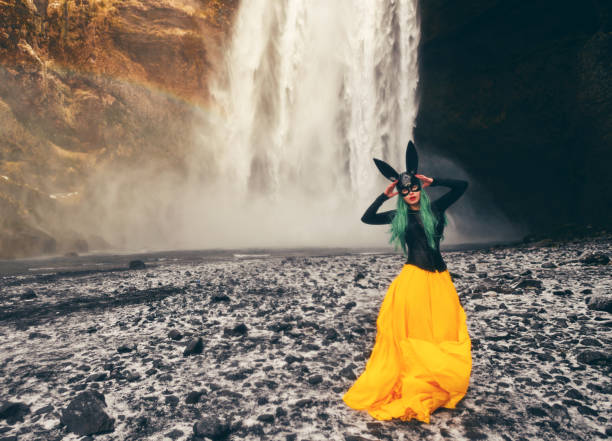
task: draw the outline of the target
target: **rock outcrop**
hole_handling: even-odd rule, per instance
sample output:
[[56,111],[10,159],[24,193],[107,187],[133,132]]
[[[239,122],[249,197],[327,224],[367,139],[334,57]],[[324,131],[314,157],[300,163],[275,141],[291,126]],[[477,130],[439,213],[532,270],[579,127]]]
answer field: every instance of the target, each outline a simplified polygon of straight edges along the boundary
[[0,259],[58,252],[77,252],[104,245],[102,238],[82,235],[70,222],[74,208],[85,195],[92,194],[84,178],[109,166],[133,163],[144,156],[158,160],[169,168],[181,168],[187,150],[193,146],[189,128],[194,116],[194,103],[202,105],[208,102],[207,80],[214,66],[218,65],[238,1],[202,0],[127,0],[9,0],[0,3],[0,210]]
[[612,207],[603,197],[612,191],[612,180],[607,169],[612,161],[612,96],[611,51],[612,37],[609,4],[600,0],[589,0],[576,9],[574,4],[549,0],[522,2],[495,0],[461,2],[436,0],[419,2],[422,33],[420,52],[420,104],[415,133],[417,144],[433,149],[456,161],[474,178],[489,188],[497,203],[510,218],[536,231],[567,223],[582,225],[611,225]]

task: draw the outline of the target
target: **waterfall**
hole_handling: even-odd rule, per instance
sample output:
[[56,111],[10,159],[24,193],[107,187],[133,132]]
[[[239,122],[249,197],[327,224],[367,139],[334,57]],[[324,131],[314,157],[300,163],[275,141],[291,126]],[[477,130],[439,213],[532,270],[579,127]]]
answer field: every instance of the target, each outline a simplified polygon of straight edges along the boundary
[[[215,208],[202,217],[201,227],[209,232],[206,243],[214,245],[283,246],[364,245],[383,242],[366,232],[358,219],[369,204],[384,188],[386,183],[373,164],[372,157],[383,158],[403,171],[405,146],[411,137],[417,109],[415,92],[418,80],[417,55],[419,32],[415,0],[393,0],[361,2],[342,0],[331,2],[320,0],[250,0],[242,2],[236,18],[232,43],[218,77],[210,84],[216,118],[199,127],[202,149],[197,159],[199,175],[207,175],[208,180],[203,191]],[[233,244],[224,232],[232,221]]]

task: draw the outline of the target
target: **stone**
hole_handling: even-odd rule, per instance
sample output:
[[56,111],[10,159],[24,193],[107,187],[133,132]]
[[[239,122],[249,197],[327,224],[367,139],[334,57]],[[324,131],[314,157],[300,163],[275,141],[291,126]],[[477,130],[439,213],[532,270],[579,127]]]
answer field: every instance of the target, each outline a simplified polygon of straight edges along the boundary
[[49,339],[52,337],[48,335],[36,331],[29,334],[28,339],[33,339],[38,338],[45,339]]
[[291,354],[285,357],[285,361],[289,364],[291,364],[297,362],[303,362],[304,358],[300,356],[295,356]]
[[61,423],[65,425],[69,431],[81,435],[88,435],[106,433],[114,431],[114,419],[107,414],[104,409],[106,405],[104,397],[101,393],[91,390],[83,392],[76,396],[62,412],[60,419]]
[[595,296],[590,298],[587,302],[588,309],[593,310],[604,311],[612,314],[612,297]]
[[165,403],[171,406],[176,406],[179,402],[180,401],[178,397],[174,395],[170,395],[165,397]]
[[340,375],[343,377],[353,381],[356,380],[356,376],[352,369],[351,368],[347,366],[340,371]]
[[146,267],[145,263],[141,260],[133,260],[129,262],[129,269],[134,270],[138,270],[145,269]]
[[521,278],[517,283],[513,285],[513,288],[516,289],[520,288],[525,289],[534,288],[541,289],[542,287],[542,282],[539,280],[528,278]]
[[27,404],[19,402],[3,402],[0,406],[0,420],[6,420],[7,423],[11,425],[17,422],[23,422],[24,416],[30,413],[30,408]]
[[224,335],[237,336],[246,336],[248,333],[248,327],[244,324],[239,324],[232,328],[226,328],[224,331]]
[[211,298],[211,302],[215,303],[224,302],[230,302],[230,297],[224,294],[216,294]]
[[204,393],[203,391],[193,391],[189,392],[185,400],[186,404],[194,404],[198,402]]
[[95,373],[88,376],[87,381],[90,382],[95,381],[99,382],[100,381],[105,381],[107,378],[107,373],[105,372],[97,372],[99,373]]
[[128,353],[133,351],[133,348],[127,345],[122,345],[117,348],[117,352],[120,353]]
[[257,418],[258,421],[266,423],[271,424],[275,421],[275,416],[271,414],[261,414],[263,415],[259,415]]
[[183,356],[188,356],[196,354],[201,354],[203,350],[203,340],[200,336],[199,338],[195,338],[190,341],[187,345],[183,353]]
[[589,350],[585,350],[580,352],[577,357],[577,360],[581,363],[592,365],[605,364],[607,363],[609,358],[607,354],[603,352],[595,350]]
[[314,385],[320,384],[323,380],[322,376],[320,375],[314,375],[310,377],[307,380],[309,384]]
[[185,433],[178,429],[175,429],[165,434],[165,436],[173,440],[177,440],[178,439],[184,435],[184,434]]
[[20,299],[23,300],[27,300],[37,298],[37,296],[35,292],[31,289],[27,289],[25,292],[20,295]]
[[168,333],[168,337],[173,340],[177,341],[181,339],[182,339],[183,336],[182,333],[175,329],[173,329]]
[[594,253],[588,255],[581,259],[581,262],[586,265],[606,265],[610,262],[610,258],[606,255],[602,253]]
[[218,441],[226,439],[230,435],[231,431],[230,425],[222,422],[217,417],[211,416],[201,418],[198,422],[194,423],[193,430],[195,436],[203,438],[206,437],[214,441]]

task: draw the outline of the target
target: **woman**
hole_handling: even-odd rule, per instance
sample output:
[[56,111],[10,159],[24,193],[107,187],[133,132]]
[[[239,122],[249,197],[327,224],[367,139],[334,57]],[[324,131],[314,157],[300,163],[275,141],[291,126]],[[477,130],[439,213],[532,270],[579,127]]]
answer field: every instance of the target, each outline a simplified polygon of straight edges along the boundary
[[[391,240],[400,245],[407,255],[407,260],[400,273],[391,284],[383,301],[378,315],[376,341],[365,370],[343,397],[346,404],[355,409],[364,410],[379,421],[397,418],[404,420],[415,418],[426,423],[430,423],[430,414],[440,406],[453,409],[467,392],[471,370],[471,343],[466,324],[466,316],[439,250],[445,224],[444,211],[463,194],[467,187],[466,181],[437,178],[433,179],[416,173],[418,161],[414,147],[410,142],[407,152],[407,172],[399,174],[387,164],[375,159],[376,164],[386,177],[394,180],[366,211],[362,218],[363,222],[374,225],[391,224]],[[428,186],[445,186],[452,189],[432,203],[421,189]],[[396,210],[376,213],[384,201],[399,194]]]

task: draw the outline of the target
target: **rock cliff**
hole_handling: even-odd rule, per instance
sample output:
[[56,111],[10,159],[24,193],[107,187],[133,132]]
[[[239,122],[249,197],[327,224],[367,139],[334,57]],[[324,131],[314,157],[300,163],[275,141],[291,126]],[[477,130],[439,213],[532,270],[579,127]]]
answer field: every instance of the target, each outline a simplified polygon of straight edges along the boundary
[[188,134],[194,111],[193,104],[205,105],[208,100],[206,80],[220,59],[238,1],[202,0],[7,0],[0,2],[0,158],[0,259],[54,252],[84,251],[89,245],[100,246],[103,242],[101,238],[83,236],[66,226],[73,208],[84,193],[85,177],[109,164],[132,163],[145,155],[170,168],[180,168],[192,140]]
[[420,104],[415,135],[418,145],[427,145],[456,161],[475,179],[487,186],[498,204],[513,221],[521,223],[533,231],[541,231],[565,224],[608,226],[612,224],[612,206],[609,202],[612,182],[608,169],[612,161],[612,41],[610,3],[598,0],[589,0],[577,6],[574,2],[543,0],[520,2],[505,0],[481,0],[466,2],[446,0],[419,1],[422,35],[420,51]]

